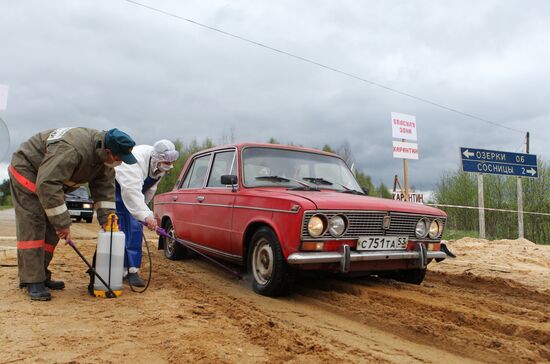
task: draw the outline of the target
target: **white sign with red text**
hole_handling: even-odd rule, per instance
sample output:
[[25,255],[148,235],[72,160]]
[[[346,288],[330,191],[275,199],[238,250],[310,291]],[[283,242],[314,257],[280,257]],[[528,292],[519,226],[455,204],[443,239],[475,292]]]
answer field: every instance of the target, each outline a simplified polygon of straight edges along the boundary
[[402,114],[402,113],[391,112],[392,126],[392,134],[393,138],[398,139],[403,139],[407,140],[416,141],[417,139],[416,117],[413,115]]
[[0,111],[5,110],[7,105],[8,89],[8,87],[9,86],[0,84]]
[[419,159],[418,144],[416,143],[393,141],[393,158],[409,159],[413,159],[417,160]]

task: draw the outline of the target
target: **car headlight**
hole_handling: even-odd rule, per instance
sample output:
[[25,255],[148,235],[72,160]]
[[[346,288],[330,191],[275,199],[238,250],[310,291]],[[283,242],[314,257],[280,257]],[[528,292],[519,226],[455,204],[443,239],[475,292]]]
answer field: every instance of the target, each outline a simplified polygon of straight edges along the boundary
[[417,223],[415,229],[415,234],[417,238],[425,238],[428,232],[428,228],[427,223],[429,222],[425,219],[420,219]]
[[343,216],[339,215],[335,215],[337,216],[334,216],[329,220],[328,227],[330,234],[335,237],[341,236],[344,232],[346,228],[346,222]]
[[431,239],[435,239],[439,237],[441,235],[442,231],[442,225],[441,221],[436,219],[431,222],[429,230],[429,236]]
[[92,205],[88,203],[85,203],[81,206],[85,209],[91,209],[92,207]]
[[316,237],[320,236],[324,233],[325,229],[325,219],[324,219],[319,215],[315,215],[309,220],[308,225],[308,232],[311,236]]

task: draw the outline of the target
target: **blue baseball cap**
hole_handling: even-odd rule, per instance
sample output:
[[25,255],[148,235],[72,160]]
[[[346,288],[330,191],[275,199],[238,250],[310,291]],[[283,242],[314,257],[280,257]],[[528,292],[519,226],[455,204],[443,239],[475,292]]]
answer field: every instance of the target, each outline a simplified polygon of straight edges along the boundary
[[107,131],[104,142],[105,148],[110,150],[115,156],[121,159],[124,163],[129,164],[134,164],[138,162],[131,152],[136,143],[129,135],[121,131],[116,128],[114,128]]

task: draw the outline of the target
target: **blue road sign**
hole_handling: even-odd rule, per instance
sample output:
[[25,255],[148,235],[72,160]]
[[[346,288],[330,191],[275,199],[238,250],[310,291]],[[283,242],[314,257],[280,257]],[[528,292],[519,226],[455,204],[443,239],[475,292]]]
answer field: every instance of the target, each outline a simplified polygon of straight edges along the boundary
[[538,178],[537,155],[478,149],[461,147],[460,152],[463,171],[468,172],[491,174],[496,174],[514,176],[531,177]]

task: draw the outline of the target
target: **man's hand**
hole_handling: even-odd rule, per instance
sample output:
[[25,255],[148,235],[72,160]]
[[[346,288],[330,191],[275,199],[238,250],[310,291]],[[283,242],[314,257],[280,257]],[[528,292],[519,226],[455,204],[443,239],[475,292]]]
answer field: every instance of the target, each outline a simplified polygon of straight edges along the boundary
[[149,217],[145,219],[146,226],[151,230],[153,231],[156,230],[157,226],[158,226],[157,223],[156,219],[152,218],[153,217]]
[[66,227],[68,228],[61,228],[56,230],[56,232],[57,236],[61,239],[65,239],[66,240],[70,239],[70,227]]

